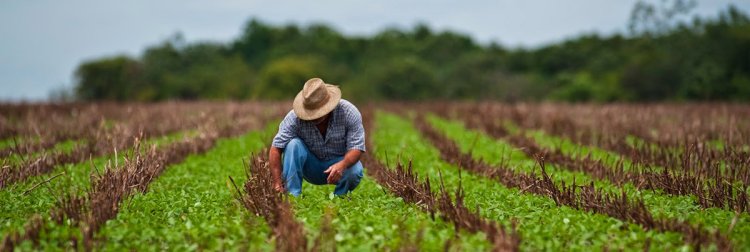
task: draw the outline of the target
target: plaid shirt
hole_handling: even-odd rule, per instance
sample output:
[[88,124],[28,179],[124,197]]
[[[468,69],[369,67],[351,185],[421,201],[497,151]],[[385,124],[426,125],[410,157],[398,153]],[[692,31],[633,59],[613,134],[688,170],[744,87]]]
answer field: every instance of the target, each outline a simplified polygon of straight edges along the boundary
[[339,157],[344,156],[347,151],[354,149],[365,151],[365,133],[360,112],[353,104],[343,98],[332,112],[328,125],[325,138],[321,134],[317,127],[312,122],[299,119],[292,109],[280,124],[278,132],[272,141],[272,146],[283,149],[289,142],[292,138],[300,138],[311,152],[321,161],[329,160],[335,157]]

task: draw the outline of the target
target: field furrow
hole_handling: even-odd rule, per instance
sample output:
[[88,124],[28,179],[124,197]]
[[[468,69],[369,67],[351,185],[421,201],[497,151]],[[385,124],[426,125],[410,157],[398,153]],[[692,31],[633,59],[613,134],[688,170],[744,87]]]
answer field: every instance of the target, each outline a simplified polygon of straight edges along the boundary
[[[114,154],[110,156],[94,157],[86,162],[56,166],[54,170],[44,175],[35,176],[0,190],[0,219],[4,220],[0,228],[0,234],[4,236],[13,231],[19,232],[28,219],[35,214],[42,214],[53,208],[59,199],[69,193],[86,191],[91,185],[90,174],[101,171],[108,163],[115,162],[123,163],[126,157],[121,154],[129,150],[124,150],[115,158]],[[144,141],[142,145],[156,145],[160,148],[189,135],[182,132],[160,138]]]
[[525,139],[522,144],[513,144],[517,147],[528,147],[536,152],[544,152],[563,168],[575,171],[582,171],[595,178],[607,180],[614,184],[633,186],[641,190],[655,190],[662,194],[677,196],[685,196],[696,198],[694,202],[704,208],[718,208],[730,211],[750,213],[750,205],[747,188],[738,183],[733,184],[727,183],[720,179],[713,179],[698,175],[672,172],[669,168],[659,171],[647,169],[626,169],[626,157],[618,156],[601,149],[594,147],[578,145],[567,139],[549,135],[541,131],[520,131],[511,139]]
[[[196,128],[200,125],[212,125],[218,129],[231,131],[238,127],[232,125],[249,124],[245,121],[233,122],[228,125],[217,125],[240,119],[242,114],[258,114],[262,107],[256,106],[233,106],[221,107],[211,106],[187,113],[191,106],[184,107],[167,104],[153,107],[136,107],[135,112],[123,114],[123,110],[112,109],[107,113],[89,115],[85,118],[92,118],[108,116],[121,117],[130,116],[129,120],[107,123],[105,119],[94,125],[80,125],[69,130],[76,133],[66,133],[76,135],[75,143],[71,148],[57,151],[47,150],[35,155],[27,155],[42,149],[32,150],[24,144],[10,148],[9,153],[24,156],[19,162],[9,162],[0,166],[0,189],[26,179],[51,172],[59,165],[79,163],[93,157],[109,155],[116,151],[128,150],[132,145],[134,138],[154,138],[175,132],[183,131]],[[206,113],[212,113],[212,118],[206,118]],[[67,131],[62,130],[58,131],[50,131],[50,134]],[[53,139],[41,135],[40,139]],[[221,136],[227,132],[219,132]],[[181,111],[186,114],[176,113]],[[52,127],[56,125],[46,125]],[[27,143],[33,145],[36,143]]]
[[5,146],[0,146],[0,157],[7,157],[13,154],[25,155],[47,150],[61,142],[69,140],[79,142],[95,142],[101,138],[112,136],[113,140],[132,138],[116,134],[124,133],[137,134],[141,132],[147,137],[155,137],[197,127],[200,122],[205,120],[205,113],[218,112],[219,107],[194,104],[189,105],[177,103],[151,104],[137,104],[124,106],[113,103],[104,103],[93,106],[79,106],[74,104],[64,105],[5,105],[0,116],[5,124],[0,125],[0,131],[4,131],[5,135],[14,134],[9,140],[12,144]]
[[[309,241],[315,241],[316,246],[323,241],[332,239],[336,249],[357,251],[370,249],[383,250],[479,250],[514,251],[518,241],[510,232],[505,230],[496,223],[482,219],[472,213],[460,203],[455,204],[445,190],[445,197],[438,198],[423,182],[405,169],[389,169],[368,153],[363,158],[366,174],[359,186],[352,194],[340,198],[331,196],[333,186],[315,186],[305,183],[302,197],[292,199],[297,216],[305,225]],[[374,114],[367,110],[363,114],[367,134],[372,133],[372,122]],[[375,151],[372,146],[368,135],[368,150]],[[331,247],[321,246],[329,251]]]
[[[65,148],[42,153],[36,153],[26,157],[19,162],[11,162],[11,165],[4,166],[0,170],[0,190],[13,184],[29,179],[29,178],[46,174],[53,172],[59,166],[81,163],[93,157],[101,157],[114,154],[115,150],[122,152],[132,148],[133,141],[131,139],[143,137],[132,132],[123,134],[119,134],[115,137],[111,137],[103,141],[97,141],[93,139],[87,139],[88,143],[82,142],[77,142],[69,149]],[[188,135],[192,132],[179,132],[174,135]],[[118,139],[110,143],[108,140]],[[167,138],[172,138],[168,135]]]
[[[498,222],[481,217],[476,209],[470,209],[464,205],[464,190],[460,187],[454,191],[447,189],[443,182],[442,176],[438,176],[437,182],[439,193],[434,193],[428,176],[421,180],[413,171],[412,163],[404,164],[398,162],[393,170],[372,155],[367,155],[362,159],[363,164],[369,168],[370,172],[377,182],[397,196],[410,203],[418,205],[423,210],[429,212],[433,217],[437,211],[439,218],[453,223],[456,229],[461,229],[473,233],[483,232],[490,243],[493,251],[518,251],[520,239],[514,222],[510,227],[504,227]],[[374,129],[375,114],[373,109],[369,108],[365,110],[363,123],[368,132],[366,138],[371,140],[365,142],[368,149],[375,150],[371,136]]]
[[[707,232],[719,231],[728,235],[736,248],[748,247],[746,235],[750,230],[746,227],[731,223],[742,223],[749,220],[746,214],[737,215],[733,212],[715,208],[703,209],[695,203],[695,199],[687,196],[676,196],[668,195],[652,190],[640,190],[631,184],[627,183],[619,186],[607,180],[599,180],[586,173],[572,171],[558,165],[553,165],[546,168],[555,184],[570,184],[574,182],[581,185],[592,184],[598,189],[609,194],[619,194],[624,193],[628,198],[642,200],[648,210],[655,219],[675,219],[695,225],[702,225]],[[537,176],[541,176],[537,162],[516,146],[502,139],[493,138],[479,131],[466,129],[461,123],[451,122],[435,117],[430,117],[430,123],[448,137],[456,142],[464,153],[470,153],[476,160],[483,160],[493,165],[506,165],[517,172]],[[727,231],[732,226],[731,232]]]
[[476,161],[470,154],[462,153],[460,149],[454,142],[435,130],[422,118],[417,118],[417,125],[424,135],[439,149],[444,160],[461,164],[469,171],[495,179],[507,186],[518,188],[531,193],[547,196],[555,200],[556,204],[607,215],[627,222],[640,225],[647,229],[682,233],[684,241],[697,248],[715,245],[721,250],[731,250],[731,245],[727,238],[720,233],[705,231],[702,227],[692,225],[684,221],[673,218],[654,218],[645,206],[644,200],[628,196],[624,191],[616,192],[606,192],[598,188],[592,183],[576,184],[575,180],[571,182],[558,184],[548,175],[545,156],[541,153],[526,153],[527,157],[538,164],[541,176],[531,173],[520,173],[511,168],[512,164],[508,162],[493,167],[482,161]]
[[531,130],[521,129],[508,122],[501,125],[490,120],[482,124],[472,123],[470,119],[463,118],[465,122],[473,124],[472,128],[478,128],[494,137],[509,143],[529,157],[536,155],[543,155],[548,162],[555,165],[559,168],[575,172],[581,172],[600,180],[606,180],[615,185],[634,187],[640,190],[657,190],[661,193],[676,196],[696,197],[694,202],[704,208],[717,208],[737,212],[745,212],[750,211],[750,199],[747,186],[740,182],[732,183],[723,175],[713,176],[709,173],[680,172],[660,167],[646,166],[633,162],[629,158],[600,148],[577,144],[567,138],[551,136],[539,130]]
[[207,249],[218,250],[255,249],[270,248],[266,241],[269,231],[263,220],[246,214],[240,205],[233,197],[234,189],[228,177],[244,180],[245,176],[244,166],[249,155],[261,150],[273,132],[276,125],[272,123],[263,131],[249,133],[237,138],[219,140],[214,148],[203,154],[190,156],[181,163],[170,167],[150,185],[148,193],[135,195],[124,204],[117,217],[107,223],[99,234],[105,250],[144,250],[155,248],[184,250]]

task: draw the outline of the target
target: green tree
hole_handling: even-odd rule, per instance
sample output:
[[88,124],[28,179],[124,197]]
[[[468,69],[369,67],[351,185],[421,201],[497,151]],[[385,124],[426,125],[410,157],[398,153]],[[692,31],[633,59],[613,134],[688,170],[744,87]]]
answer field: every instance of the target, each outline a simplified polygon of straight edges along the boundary
[[487,45],[478,44],[468,36],[450,31],[435,31],[424,24],[418,24],[411,29],[388,28],[372,36],[345,36],[326,24],[272,26],[255,19],[248,21],[239,37],[229,43],[188,43],[178,34],[161,43],[148,47],[139,58],[116,56],[84,62],[76,72],[75,94],[83,100],[136,100],[149,101],[171,99],[292,99],[307,78],[318,77],[341,86],[346,97],[363,100],[376,99],[420,100],[427,99],[500,99],[510,101],[551,99],[569,101],[597,101],[727,100],[750,101],[750,17],[735,7],[730,7],[714,18],[694,18],[690,23],[681,18],[695,6],[693,0],[665,0],[653,5],[645,0],[635,4],[631,17],[631,32],[611,35],[587,34],[537,48],[506,49],[495,43]]
[[441,88],[438,84],[433,72],[427,64],[416,57],[411,57],[395,58],[383,65],[371,75],[371,81],[369,84],[377,88],[376,90],[385,98],[397,100],[422,100],[432,98],[441,98]]
[[178,98],[179,87],[167,81],[167,76],[175,74],[181,71],[186,67],[180,51],[177,45],[179,45],[176,40],[172,39],[164,42],[158,45],[147,48],[143,54],[141,60],[143,67],[143,77],[145,86],[140,90],[138,100],[161,100],[173,98]]
[[316,69],[320,63],[318,59],[311,57],[298,57],[292,56],[279,59],[271,62],[259,72],[259,81],[253,86],[251,97],[255,99],[267,100],[280,99],[293,99],[307,80],[313,77],[321,77],[326,80],[325,76],[318,76]]
[[85,62],[77,68],[75,75],[76,77],[76,95],[79,99],[88,101],[95,100],[115,100],[119,101],[132,100],[134,91],[138,86],[139,77],[141,70],[139,62],[127,56],[115,56],[117,57],[107,58]]
[[176,96],[182,99],[229,99],[236,100],[249,98],[250,92],[253,82],[253,75],[250,69],[239,56],[225,58],[219,57],[211,60],[202,64],[195,64],[191,66],[182,73],[176,74],[170,74],[165,77],[165,81],[171,85],[179,87]]

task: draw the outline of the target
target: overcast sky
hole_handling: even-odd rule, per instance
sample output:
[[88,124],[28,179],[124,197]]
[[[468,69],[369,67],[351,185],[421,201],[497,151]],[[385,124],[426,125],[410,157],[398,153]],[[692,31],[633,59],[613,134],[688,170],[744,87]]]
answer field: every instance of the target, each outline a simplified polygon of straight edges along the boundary
[[[84,60],[119,54],[138,56],[146,46],[158,43],[180,31],[188,41],[208,40],[226,42],[237,37],[246,21],[253,17],[272,24],[296,23],[302,25],[314,22],[327,23],[345,34],[370,35],[390,26],[409,28],[421,21],[438,30],[448,29],[467,34],[483,43],[495,41],[504,45],[533,47],[594,31],[606,34],[625,30],[634,0],[504,0],[458,1],[431,0],[423,1],[383,0],[251,1],[138,0],[114,1],[104,0],[0,0],[0,100],[44,100],[52,89],[63,86],[72,87],[74,69]],[[750,1],[700,0],[694,13],[703,16],[713,16],[732,3],[747,13],[750,8]]]

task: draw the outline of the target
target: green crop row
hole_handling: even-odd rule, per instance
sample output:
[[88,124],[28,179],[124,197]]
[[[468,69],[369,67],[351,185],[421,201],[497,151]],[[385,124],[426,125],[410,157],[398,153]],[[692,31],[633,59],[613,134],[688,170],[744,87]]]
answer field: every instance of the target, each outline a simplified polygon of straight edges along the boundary
[[[605,180],[597,180],[584,173],[571,171],[548,164],[546,170],[556,182],[569,184],[575,181],[579,184],[594,182],[597,188],[603,189],[607,192],[620,193],[623,189],[630,198],[642,198],[650,212],[657,218],[674,218],[705,226],[709,230],[720,230],[725,233],[736,215],[732,212],[716,208],[702,209],[695,202],[695,198],[690,196],[673,196],[650,190],[639,190],[630,183],[619,187]],[[521,150],[517,150],[509,143],[501,139],[495,139],[481,132],[466,129],[462,123],[449,121],[433,116],[428,116],[430,123],[441,132],[456,142],[463,151],[470,154],[477,159],[481,159],[492,164],[499,164],[502,159],[507,159],[509,166],[518,171],[530,174],[534,173],[539,174],[539,168],[535,160],[526,156]],[[603,158],[614,154],[597,148],[577,145],[568,140],[559,138],[553,138],[535,130],[532,134],[537,142],[543,147],[562,146],[563,152],[573,154],[592,153],[592,158]],[[729,236],[737,249],[747,249],[750,245],[750,225],[736,225]],[[747,223],[750,219],[747,213],[742,213],[739,218],[739,223]],[[620,157],[608,157],[615,160]]]
[[104,250],[120,250],[143,251],[166,250],[190,251],[199,250],[267,250],[273,247],[265,241],[270,231],[262,219],[249,214],[233,197],[234,188],[229,181],[229,175],[241,186],[245,179],[245,163],[252,153],[260,151],[274,131],[277,124],[271,123],[265,130],[252,132],[236,138],[220,139],[214,147],[206,153],[190,156],[181,163],[168,167],[163,174],[153,181],[147,193],[135,195],[124,204],[116,218],[109,221],[99,233],[100,238],[104,241]]
[[[377,119],[378,131],[373,135],[375,147],[386,151],[375,153],[381,160],[385,160],[385,155],[393,159],[399,155],[402,162],[413,160],[415,171],[422,176],[429,176],[434,180],[442,173],[446,186],[452,189],[462,185],[466,192],[465,203],[470,208],[481,208],[481,216],[507,224],[514,220],[518,222],[521,236],[521,250],[600,250],[604,248],[615,249],[641,249],[650,240],[650,248],[660,250],[672,250],[685,247],[680,234],[647,231],[637,225],[629,224],[607,216],[580,211],[564,206],[557,206],[551,198],[523,193],[517,188],[508,188],[493,180],[464,172],[459,176],[459,168],[454,164],[445,163],[441,160],[438,150],[429,144],[414,127],[410,121],[390,114],[379,113]],[[483,139],[471,136],[469,141],[465,141],[470,145],[476,140],[476,146],[483,145]],[[500,152],[518,156],[512,153],[504,152],[502,148],[489,149],[496,157]]]

